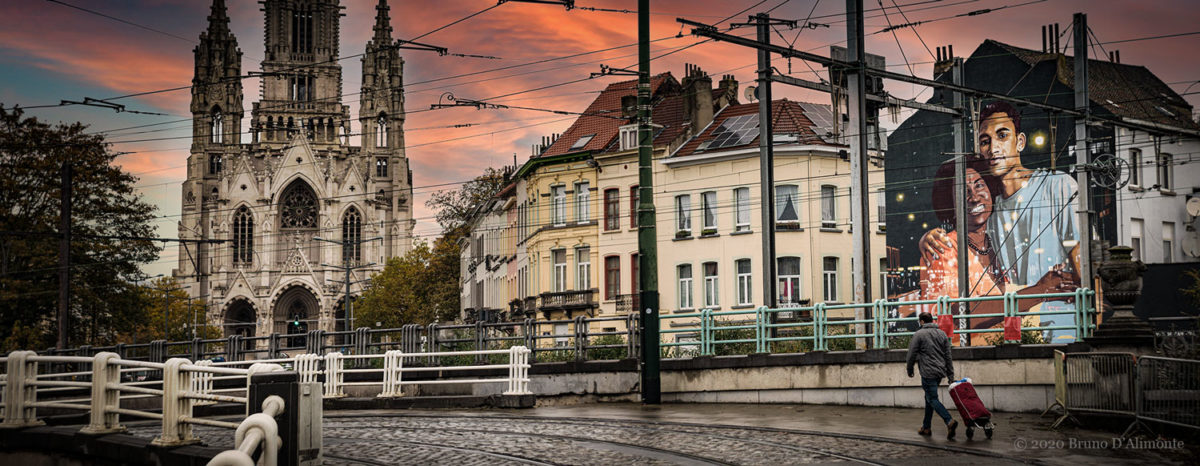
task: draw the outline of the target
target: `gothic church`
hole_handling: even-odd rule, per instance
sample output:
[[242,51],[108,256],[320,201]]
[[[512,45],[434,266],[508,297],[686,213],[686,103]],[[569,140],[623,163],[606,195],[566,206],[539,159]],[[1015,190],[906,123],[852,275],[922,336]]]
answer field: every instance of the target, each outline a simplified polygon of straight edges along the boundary
[[274,333],[301,333],[311,330],[343,330],[347,324],[342,304],[347,295],[345,270],[350,270],[351,297],[361,294],[362,281],[381,270],[388,257],[404,255],[410,248],[412,231],[412,176],[404,150],[403,64],[393,39],[386,0],[377,5],[374,32],[363,53],[359,119],[361,146],[351,146],[350,108],[342,103],[342,79],[339,61],[339,20],[344,11],[338,0],[260,0],[265,17],[265,47],[261,70],[261,98],[249,112],[248,132],[243,135],[242,53],[230,28],[224,0],[214,0],[206,29],[194,51],[195,69],[192,90],[193,137],[182,194],[183,215],[179,224],[179,238],[224,240],[214,244],[181,243],[175,276],[193,297],[208,300],[207,323],[222,327],[224,335],[262,336]]

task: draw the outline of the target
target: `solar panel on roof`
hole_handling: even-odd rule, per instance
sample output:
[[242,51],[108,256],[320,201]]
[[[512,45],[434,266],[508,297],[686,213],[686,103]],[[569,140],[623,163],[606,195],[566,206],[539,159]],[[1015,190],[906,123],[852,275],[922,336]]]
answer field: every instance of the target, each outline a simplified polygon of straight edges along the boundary
[[709,143],[706,147],[707,150],[744,145],[750,143],[758,135],[758,131],[759,122],[757,114],[751,114],[728,118],[721,123],[713,132],[710,138]]
[[806,117],[815,124],[813,129],[822,140],[827,143],[837,143],[837,139],[832,136],[836,127],[833,114],[830,108],[826,106],[802,102],[798,102],[802,108]]

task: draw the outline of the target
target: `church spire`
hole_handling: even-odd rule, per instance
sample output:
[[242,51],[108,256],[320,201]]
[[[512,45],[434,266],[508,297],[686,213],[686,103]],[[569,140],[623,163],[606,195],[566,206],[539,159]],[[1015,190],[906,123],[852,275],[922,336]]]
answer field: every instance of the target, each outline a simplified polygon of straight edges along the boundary
[[210,14],[207,19],[209,20],[208,34],[213,37],[229,32],[229,19],[224,0],[213,0]]
[[391,44],[391,37],[392,27],[390,26],[389,7],[386,0],[380,0],[376,8],[377,12],[376,17],[376,22],[374,28],[374,35],[373,40],[378,45]]

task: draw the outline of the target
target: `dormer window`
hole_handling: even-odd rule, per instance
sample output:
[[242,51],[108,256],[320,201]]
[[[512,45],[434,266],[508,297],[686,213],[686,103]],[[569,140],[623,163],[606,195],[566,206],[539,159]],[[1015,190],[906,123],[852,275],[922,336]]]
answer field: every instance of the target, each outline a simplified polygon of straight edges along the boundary
[[577,150],[581,149],[587,145],[595,136],[595,134],[592,134],[580,137],[568,150]]
[[619,132],[620,150],[624,151],[638,148],[638,125],[627,125],[620,128]]

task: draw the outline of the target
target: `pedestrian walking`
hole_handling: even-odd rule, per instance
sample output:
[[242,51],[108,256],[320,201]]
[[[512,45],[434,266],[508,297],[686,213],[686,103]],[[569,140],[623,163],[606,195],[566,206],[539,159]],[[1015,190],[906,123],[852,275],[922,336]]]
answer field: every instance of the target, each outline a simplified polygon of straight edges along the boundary
[[930,313],[923,312],[918,315],[921,326],[914,334],[908,348],[906,369],[909,377],[914,377],[914,363],[919,365],[922,384],[925,396],[925,408],[922,428],[917,432],[923,436],[932,436],[931,425],[932,415],[934,411],[943,419],[947,427],[947,439],[954,439],[958,422],[953,420],[947,410],[938,398],[938,387],[942,378],[953,381],[954,373],[951,355],[951,344],[947,335],[939,329]]

